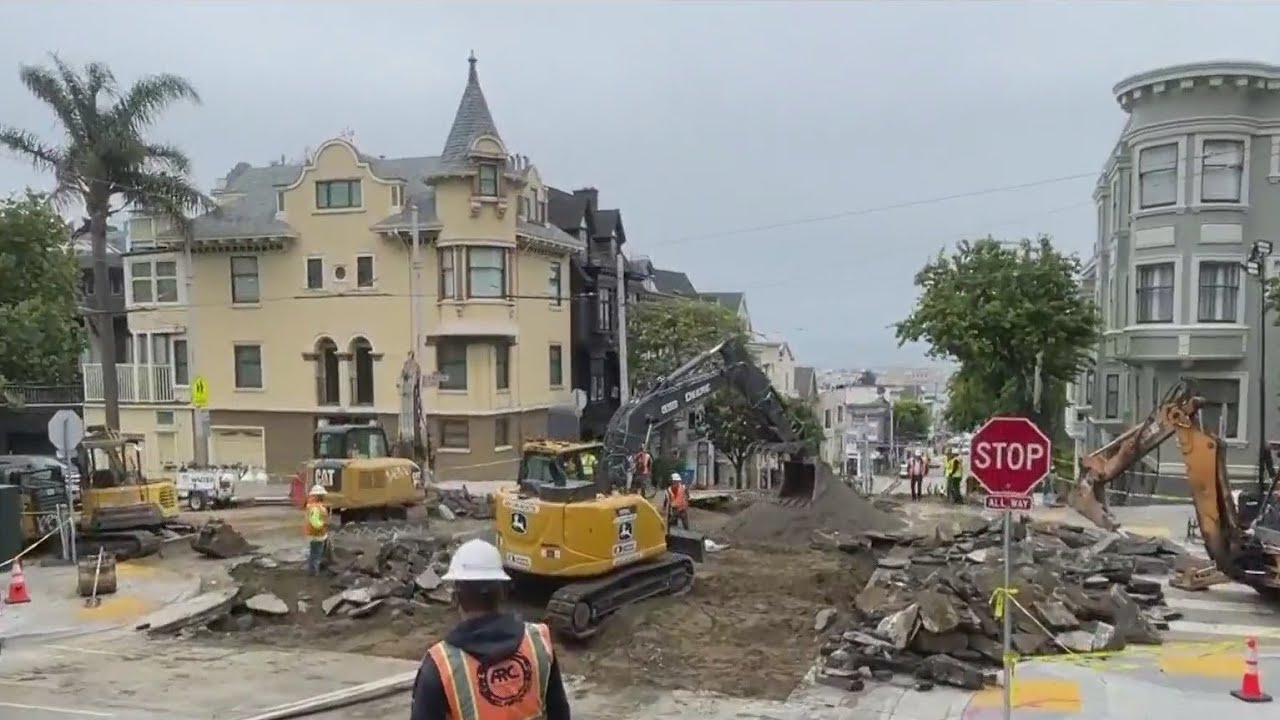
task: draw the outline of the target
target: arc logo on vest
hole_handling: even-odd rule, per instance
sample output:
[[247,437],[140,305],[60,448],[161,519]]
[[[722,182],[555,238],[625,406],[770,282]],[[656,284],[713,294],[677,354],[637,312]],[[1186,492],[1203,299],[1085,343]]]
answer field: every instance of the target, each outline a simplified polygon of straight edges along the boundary
[[522,701],[531,689],[533,684],[533,672],[532,663],[520,652],[481,667],[478,674],[477,691],[485,701],[500,707],[507,707]]

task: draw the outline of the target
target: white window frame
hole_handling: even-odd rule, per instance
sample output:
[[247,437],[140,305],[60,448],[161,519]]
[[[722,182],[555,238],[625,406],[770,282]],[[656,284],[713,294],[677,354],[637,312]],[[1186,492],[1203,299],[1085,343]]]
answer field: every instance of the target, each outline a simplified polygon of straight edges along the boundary
[[1109,181],[1109,225],[1108,230],[1111,235],[1118,232],[1120,228],[1120,215],[1123,210],[1123,204],[1120,195],[1120,180],[1118,169],[1113,171]]
[[[1165,213],[1185,211],[1186,205],[1186,159],[1187,139],[1184,135],[1157,138],[1134,144],[1131,153],[1134,180],[1130,184],[1130,216],[1135,217]],[[1176,183],[1175,204],[1143,209],[1141,197],[1141,174],[1140,155],[1143,150],[1173,144],[1177,145]]]
[[[304,259],[303,278],[303,289],[310,292],[319,292],[325,290],[326,268],[326,264],[323,256],[319,255],[309,255]],[[309,280],[309,268],[312,260],[320,262],[320,286],[317,288],[311,288]]]
[[[1183,269],[1181,256],[1163,255],[1161,256],[1150,256],[1132,260],[1129,273],[1133,280],[1127,293],[1128,315],[1127,324],[1138,327],[1176,325],[1180,324],[1185,316],[1183,305]],[[1145,266],[1172,264],[1174,268],[1173,287],[1173,308],[1172,319],[1168,322],[1138,322],[1137,301],[1138,286],[1137,282],[1139,269]]]
[[[175,254],[130,256],[124,258],[126,304],[142,306],[162,306],[169,307],[183,305],[186,301],[186,288],[183,280],[184,268],[180,257]],[[157,263],[174,262],[175,273],[172,277],[176,285],[176,301],[156,301],[158,295],[155,271]],[[148,301],[138,301],[134,295],[134,280],[133,271],[136,264],[146,264],[150,266],[151,275],[146,278],[138,278],[137,281],[149,281],[152,299]]]
[[[260,260],[261,256],[254,254],[237,254],[228,256],[228,293],[232,305],[242,307],[253,307],[261,304],[263,295],[263,286]],[[253,259],[255,272],[252,276],[256,279],[257,287],[257,297],[253,299],[237,300],[235,296],[235,263],[236,259]]]
[[405,186],[397,183],[390,186],[391,202],[391,208],[395,210],[403,209],[404,204],[404,194]]
[[[1249,206],[1249,188],[1251,144],[1251,138],[1248,134],[1226,133],[1196,134],[1194,138],[1196,176],[1193,185],[1193,207],[1208,209],[1225,208],[1244,208]],[[1242,152],[1242,161],[1239,200],[1235,202],[1223,201],[1204,201],[1202,197],[1203,185],[1203,168],[1206,157],[1204,148],[1206,141],[1227,141],[1243,143]]]
[[[1182,374],[1193,383],[1197,380],[1238,380],[1238,423],[1235,437],[1225,437],[1221,439],[1233,446],[1246,446],[1250,440],[1249,428],[1250,413],[1249,408],[1249,391],[1251,387],[1248,372],[1244,371],[1218,372],[1197,372],[1189,371]],[[1217,428],[1209,428],[1211,432],[1217,433]]]
[[[356,261],[354,265],[354,276],[353,283],[356,288],[360,290],[371,290],[377,287],[377,264],[376,255],[371,252],[356,254]],[[360,285],[360,261],[367,258],[370,262],[371,274],[369,285]]]
[[[1103,418],[1109,420],[1117,419],[1121,416],[1124,396],[1124,385],[1121,374],[1117,372],[1109,372],[1103,374],[1103,388],[1101,401]],[[1109,392],[1108,387],[1109,381],[1112,377],[1116,378],[1116,398],[1115,413],[1110,415],[1107,402]]]
[[550,301],[552,307],[558,309],[563,306],[563,300],[564,272],[565,264],[558,260],[549,261],[548,272],[548,291],[551,296]]
[[286,190],[277,190],[276,195],[276,210],[277,214],[282,214],[286,212]]
[[[1216,328],[1221,328],[1230,324],[1223,322],[1209,322],[1201,323],[1199,315],[1200,272],[1202,263],[1229,263],[1242,264],[1245,260],[1244,256],[1227,254],[1207,254],[1194,256],[1193,261],[1193,274],[1195,286],[1196,302],[1196,316],[1187,318],[1190,324],[1200,324],[1209,325]],[[1237,295],[1236,310],[1234,324],[1242,326],[1245,322],[1245,309],[1249,301],[1249,276],[1241,266],[1239,287]]]

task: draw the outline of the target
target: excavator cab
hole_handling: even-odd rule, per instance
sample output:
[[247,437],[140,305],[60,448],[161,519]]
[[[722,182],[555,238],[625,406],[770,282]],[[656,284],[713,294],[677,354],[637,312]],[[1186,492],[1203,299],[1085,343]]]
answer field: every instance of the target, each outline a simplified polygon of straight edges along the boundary
[[599,470],[602,444],[598,442],[582,442],[545,439],[537,439],[526,442],[523,447],[519,471],[519,484],[522,491],[539,498],[560,502],[587,500],[594,498],[597,493],[596,477]]
[[142,445],[139,440],[121,437],[118,433],[102,427],[91,427],[79,447],[82,493],[82,524],[96,530],[113,530],[158,527],[176,519],[179,514],[176,487],[172,480],[148,480],[143,470]]
[[421,467],[413,460],[394,456],[384,430],[378,424],[360,424],[327,424],[316,429],[313,439],[313,459],[307,463],[307,476],[311,484],[318,485],[326,489],[325,504],[333,510],[340,523],[407,519],[409,509],[423,501],[424,481]]

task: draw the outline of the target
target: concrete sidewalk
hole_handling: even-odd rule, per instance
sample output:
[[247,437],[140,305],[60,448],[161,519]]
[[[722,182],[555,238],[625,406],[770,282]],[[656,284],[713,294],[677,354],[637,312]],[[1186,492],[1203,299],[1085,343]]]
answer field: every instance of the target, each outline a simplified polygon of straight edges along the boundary
[[18,605],[0,605],[0,640],[8,646],[24,641],[48,640],[92,633],[132,624],[148,614],[166,605],[193,595],[199,590],[199,579],[159,568],[144,563],[124,562],[117,566],[117,592],[101,596],[101,602],[96,608],[88,608],[77,592],[77,572],[75,566],[31,564],[23,568],[32,602]]

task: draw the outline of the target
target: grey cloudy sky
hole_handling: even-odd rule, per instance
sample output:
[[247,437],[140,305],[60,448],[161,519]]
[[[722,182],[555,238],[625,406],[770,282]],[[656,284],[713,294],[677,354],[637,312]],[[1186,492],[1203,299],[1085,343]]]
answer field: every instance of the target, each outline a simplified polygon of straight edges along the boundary
[[[803,362],[826,366],[920,361],[921,348],[897,348],[888,325],[910,311],[913,272],[945,243],[988,232],[1011,238],[1045,231],[1085,255],[1093,242],[1092,177],[1078,177],[1019,190],[869,213],[851,211],[1096,172],[1125,120],[1109,91],[1121,77],[1164,64],[1222,58],[1274,61],[1280,3],[964,2],[487,3],[361,2],[5,2],[0,28],[0,120],[52,136],[53,120],[29,98],[17,80],[18,63],[43,62],[51,49],[74,61],[105,60],[123,82],[146,72],[169,71],[188,76],[204,96],[203,107],[172,112],[158,132],[186,148],[205,187],[242,159],[259,165],[284,154],[292,158],[350,126],[362,150],[391,156],[438,153],[464,84],[468,51],[478,54],[481,80],[500,131],[513,150],[530,156],[549,182],[563,188],[598,186],[604,205],[622,208],[632,252],[650,255],[660,267],[684,270],[702,291],[745,290],[756,328],[788,338]],[[0,159],[0,192],[50,181],[5,156]],[[843,217],[752,232],[732,231],[842,213]]]

